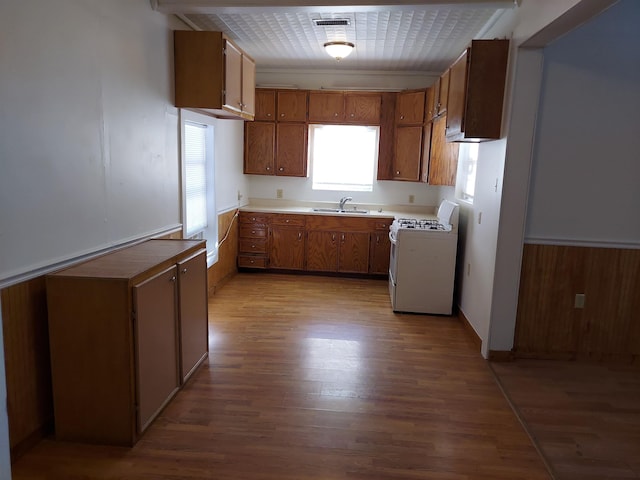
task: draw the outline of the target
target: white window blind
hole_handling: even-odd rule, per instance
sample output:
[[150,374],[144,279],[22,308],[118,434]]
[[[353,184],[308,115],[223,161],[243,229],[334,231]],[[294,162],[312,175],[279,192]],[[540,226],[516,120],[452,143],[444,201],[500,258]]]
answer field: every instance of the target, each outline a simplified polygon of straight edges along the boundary
[[185,122],[184,129],[184,143],[185,201],[185,235],[189,237],[207,228],[207,193],[206,170],[206,126],[191,122]]

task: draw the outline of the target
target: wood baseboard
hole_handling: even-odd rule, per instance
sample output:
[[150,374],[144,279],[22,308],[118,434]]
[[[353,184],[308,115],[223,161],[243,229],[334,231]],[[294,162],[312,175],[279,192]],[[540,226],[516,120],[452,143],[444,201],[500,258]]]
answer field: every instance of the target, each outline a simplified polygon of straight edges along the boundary
[[458,310],[458,317],[463,324],[474,344],[480,349],[482,345],[482,340],[477,333],[469,321],[464,314],[463,310]]
[[488,360],[494,362],[510,362],[515,360],[516,356],[513,351],[505,351],[489,350],[489,356]]

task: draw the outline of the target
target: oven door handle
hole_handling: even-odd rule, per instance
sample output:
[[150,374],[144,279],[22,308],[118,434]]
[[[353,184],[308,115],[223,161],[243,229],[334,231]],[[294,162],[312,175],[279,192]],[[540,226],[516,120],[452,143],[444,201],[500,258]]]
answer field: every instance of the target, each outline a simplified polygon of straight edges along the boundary
[[394,245],[396,244],[396,239],[394,235],[393,235],[391,231],[389,231],[389,238],[390,242]]

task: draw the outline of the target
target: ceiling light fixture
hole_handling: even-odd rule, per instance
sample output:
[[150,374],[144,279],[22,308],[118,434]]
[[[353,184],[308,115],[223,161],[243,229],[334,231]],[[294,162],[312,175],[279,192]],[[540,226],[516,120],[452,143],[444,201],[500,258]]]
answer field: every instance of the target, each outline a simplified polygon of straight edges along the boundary
[[324,48],[328,54],[337,60],[341,60],[349,55],[355,47],[353,43],[341,41],[332,41],[324,44]]

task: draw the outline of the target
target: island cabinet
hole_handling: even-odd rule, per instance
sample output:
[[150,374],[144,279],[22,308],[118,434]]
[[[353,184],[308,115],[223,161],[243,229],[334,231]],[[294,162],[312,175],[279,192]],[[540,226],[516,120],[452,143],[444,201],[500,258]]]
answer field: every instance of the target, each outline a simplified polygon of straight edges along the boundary
[[447,141],[474,142],[500,138],[505,82],[508,58],[509,40],[499,40],[474,40],[450,68],[446,134]]
[[205,31],[181,31],[174,31],[175,107],[204,109],[222,117],[232,117],[253,120],[255,113],[255,61],[240,49],[221,32]]
[[208,351],[207,320],[206,254],[204,241],[152,240],[114,252],[47,276],[46,280],[55,429],[56,438],[63,440],[132,446],[199,364],[205,359]]
[[270,224],[270,233],[271,239],[269,259],[269,267],[275,269],[298,270],[304,270],[305,238],[305,216],[301,215],[285,214],[272,214]]

